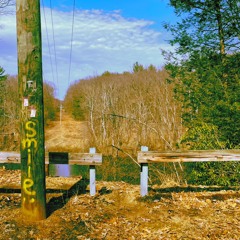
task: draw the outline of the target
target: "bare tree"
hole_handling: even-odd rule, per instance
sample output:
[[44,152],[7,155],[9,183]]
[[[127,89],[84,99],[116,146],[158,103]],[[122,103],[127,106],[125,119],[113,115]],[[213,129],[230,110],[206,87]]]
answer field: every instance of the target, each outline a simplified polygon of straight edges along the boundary
[[[135,73],[103,75],[86,81],[82,80],[71,86],[69,91],[65,100],[65,108],[68,112],[72,112],[73,117],[78,114],[72,111],[79,111],[83,109],[91,131],[93,136],[94,144],[100,151],[113,156],[117,150],[121,149],[125,152],[136,152],[141,145],[146,145],[153,149],[174,149],[176,146],[183,132],[181,121],[181,105],[175,101],[173,94],[173,86],[166,81],[167,75],[166,71],[159,71],[155,69],[147,69]],[[81,106],[74,109],[74,102],[79,102]]]
[[15,6],[16,1],[14,0],[0,0],[0,15],[12,14],[13,12],[14,11],[12,7]]

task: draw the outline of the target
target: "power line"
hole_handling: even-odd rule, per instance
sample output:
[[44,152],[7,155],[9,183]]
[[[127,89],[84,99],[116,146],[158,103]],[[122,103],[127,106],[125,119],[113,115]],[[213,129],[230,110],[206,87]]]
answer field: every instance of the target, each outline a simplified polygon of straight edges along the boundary
[[[58,68],[57,56],[56,49],[55,33],[53,15],[52,4],[52,0],[50,0],[50,12],[51,18],[52,36],[54,50],[53,48],[54,56],[55,69],[56,75],[54,74],[52,57],[52,53],[50,48],[50,44],[49,33],[47,25],[46,15],[44,7],[44,0],[42,0],[43,9],[44,17],[45,24],[46,28],[47,39],[49,52],[51,64],[52,73],[53,77],[53,81],[55,82],[55,76],[56,76],[56,80],[57,90],[59,89],[59,85]],[[72,59],[73,46],[74,28],[75,16],[75,12],[76,0],[73,0],[73,8],[72,17],[71,36],[70,49],[69,62],[68,81],[68,88],[70,84],[71,71]]]
[[58,75],[58,67],[57,63],[56,50],[55,34],[54,29],[53,19],[52,6],[52,1],[50,0],[50,4],[51,18],[52,29],[53,37],[54,52],[55,60],[56,75],[57,81],[57,86],[59,86]]
[[68,87],[70,84],[70,78],[71,72],[72,56],[73,40],[74,27],[75,13],[75,0],[73,0],[73,8],[72,21],[72,25],[71,40],[70,53],[69,66],[68,81]]
[[44,15],[44,19],[46,31],[47,40],[49,53],[50,59],[51,68],[52,74],[53,82],[55,82],[55,78],[53,69],[52,56],[50,46],[49,35],[47,25],[45,10],[44,4],[44,0],[42,0],[42,7]]

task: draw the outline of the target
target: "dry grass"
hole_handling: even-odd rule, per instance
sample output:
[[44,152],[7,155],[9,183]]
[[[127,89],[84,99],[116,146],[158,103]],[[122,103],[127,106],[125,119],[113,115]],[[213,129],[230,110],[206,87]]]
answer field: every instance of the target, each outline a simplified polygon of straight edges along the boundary
[[[20,171],[12,171],[0,169],[0,239],[49,240],[57,239],[66,240],[79,239],[134,240],[187,239],[212,240],[240,240],[240,189],[230,190],[224,190],[216,188],[176,187],[176,176],[172,173],[167,180],[161,172],[157,174],[162,181],[162,185],[153,185],[149,192],[149,196],[141,198],[139,185],[133,185],[123,182],[115,182],[97,181],[97,193],[96,197],[90,197],[87,186],[88,181],[78,178],[47,177],[47,201],[48,219],[36,222],[30,222],[22,215],[20,205],[21,198],[20,191]],[[46,132],[46,143],[50,151],[88,151],[90,141],[85,123],[77,122],[66,116],[60,128],[59,122],[54,122]],[[104,169],[104,174],[118,174],[119,169],[109,160],[109,167]],[[131,174],[124,169],[127,176]]]
[[[122,182],[97,182],[98,194],[94,197],[90,197],[88,192],[85,194],[78,183],[80,179],[72,178],[47,178],[49,184],[59,188],[59,193],[48,191],[47,195],[49,215],[47,219],[37,222],[30,222],[21,214],[20,205],[20,193],[6,192],[0,194],[0,205],[1,211],[0,220],[0,239],[36,239],[40,240],[71,239],[107,239],[111,240],[134,239],[140,240],[149,239],[153,240],[166,239],[197,239],[202,240],[206,239],[227,240],[233,239],[236,240],[240,238],[240,190],[223,190],[207,191],[203,189],[196,191],[189,189],[162,188],[158,186],[151,190],[148,197],[141,198],[139,192],[139,187]],[[1,170],[1,180],[12,186],[19,187],[19,171],[11,171]],[[71,186],[70,190],[65,191],[68,186]]]

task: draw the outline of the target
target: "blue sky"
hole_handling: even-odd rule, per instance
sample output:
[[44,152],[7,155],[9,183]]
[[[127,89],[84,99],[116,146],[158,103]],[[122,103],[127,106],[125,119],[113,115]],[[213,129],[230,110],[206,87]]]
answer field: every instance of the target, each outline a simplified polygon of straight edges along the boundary
[[[70,84],[77,80],[99,75],[106,71],[121,73],[125,71],[132,71],[132,66],[136,61],[146,67],[152,64],[159,68],[163,67],[164,61],[160,49],[169,50],[173,48],[165,41],[171,37],[162,27],[162,22],[169,22],[174,23],[177,19],[172,8],[168,4],[168,0],[80,0],[75,0],[75,6],[73,32],[73,39],[71,38],[72,34],[73,6],[74,0],[50,0],[41,0],[42,28],[43,75],[44,79],[54,84],[56,91],[56,97],[63,99]],[[0,15],[0,47],[1,51],[0,58],[0,66],[4,68],[7,74],[12,75],[17,75],[17,54],[16,31],[16,16],[14,15]]]
[[[169,0],[91,0],[93,1],[85,0],[81,1],[75,0],[75,6],[79,9],[89,10],[93,9],[97,9],[105,11],[111,11],[120,10],[123,17],[129,18],[133,18],[146,19],[151,20],[155,22],[156,26],[160,27],[162,21],[171,21],[176,19],[173,13],[173,9],[169,5]],[[73,6],[74,0],[61,0],[63,1],[56,0],[52,0],[52,7],[63,10],[72,10]],[[46,6],[50,7],[50,0],[43,0]]]

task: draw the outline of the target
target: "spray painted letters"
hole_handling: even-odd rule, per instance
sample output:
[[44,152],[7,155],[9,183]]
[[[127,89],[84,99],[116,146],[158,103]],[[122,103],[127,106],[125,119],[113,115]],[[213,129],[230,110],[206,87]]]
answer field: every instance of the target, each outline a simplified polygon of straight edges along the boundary
[[[27,149],[27,166],[28,170],[27,173],[27,177],[23,182],[23,189],[24,193],[30,197],[30,203],[34,203],[35,202],[35,198],[34,197],[36,194],[36,192],[30,189],[34,186],[34,182],[32,178],[32,156],[37,148],[38,144],[37,143],[36,137],[37,133],[36,128],[36,123],[32,121],[29,121],[25,123],[26,139],[23,139],[22,143],[22,147],[23,149]],[[25,198],[24,201],[26,200]]]

